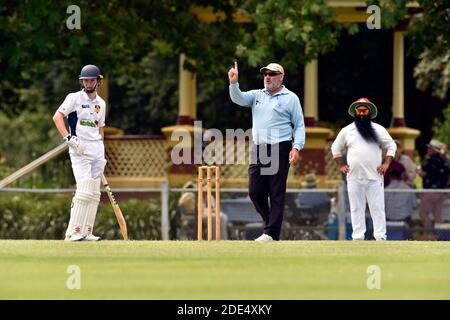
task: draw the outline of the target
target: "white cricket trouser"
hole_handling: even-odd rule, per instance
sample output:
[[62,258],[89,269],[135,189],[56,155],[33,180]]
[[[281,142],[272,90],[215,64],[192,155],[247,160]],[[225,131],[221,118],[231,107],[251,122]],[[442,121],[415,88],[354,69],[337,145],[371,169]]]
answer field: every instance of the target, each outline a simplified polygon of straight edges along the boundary
[[373,235],[376,240],[386,240],[386,222],[385,213],[384,190],[384,183],[379,180],[355,179],[349,179],[347,182],[353,232],[352,235],[353,240],[364,240],[364,235],[366,230],[365,215],[366,203],[368,203],[370,213],[373,223],[374,232]]
[[69,151],[70,156],[72,165],[73,173],[77,184],[88,179],[96,179],[101,178],[105,168],[106,162],[104,154],[104,145],[102,140],[94,141],[89,141],[83,140],[82,145],[85,150],[83,155],[78,155],[73,148],[70,148]]

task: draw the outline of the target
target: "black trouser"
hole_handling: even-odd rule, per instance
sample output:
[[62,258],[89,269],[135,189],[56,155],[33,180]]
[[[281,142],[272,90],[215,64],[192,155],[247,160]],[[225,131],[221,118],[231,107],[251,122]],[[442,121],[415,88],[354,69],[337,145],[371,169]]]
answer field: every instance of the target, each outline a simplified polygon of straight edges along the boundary
[[272,157],[273,145],[257,146],[256,147],[256,152],[252,154],[257,157],[256,162],[253,158],[248,170],[249,176],[249,195],[256,209],[262,217],[264,222],[264,233],[269,235],[275,240],[279,240],[283,218],[287,179],[289,168],[289,154],[292,148],[292,141],[285,141],[278,144],[278,156],[274,154],[279,164],[278,170],[273,174],[269,175],[261,174],[261,169],[265,167],[270,167],[271,163],[265,164],[266,160],[260,161],[265,156],[260,154],[262,148],[264,153],[266,153],[265,148],[267,146],[267,153],[268,157]]

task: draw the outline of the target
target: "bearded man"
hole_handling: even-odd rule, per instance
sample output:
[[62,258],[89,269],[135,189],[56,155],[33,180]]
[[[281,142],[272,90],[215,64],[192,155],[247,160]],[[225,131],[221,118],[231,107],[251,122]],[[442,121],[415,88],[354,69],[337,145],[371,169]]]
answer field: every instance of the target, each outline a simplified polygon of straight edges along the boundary
[[[239,87],[238,78],[238,65],[236,61],[234,65],[228,72],[230,97],[233,102],[244,107],[251,108],[252,114],[252,129],[253,151],[251,151],[251,159],[248,171],[249,177],[249,195],[257,211],[261,216],[264,223],[264,233],[254,241],[263,242],[276,241],[280,239],[281,230],[284,214],[286,187],[289,167],[297,162],[300,157],[299,152],[303,149],[305,142],[305,128],[302,108],[298,96],[283,85],[285,74],[284,68],[276,63],[271,63],[259,70],[263,75],[264,89],[253,90],[242,92]],[[270,161],[266,161],[268,157]]]
[[[353,240],[364,240],[366,229],[365,216],[366,204],[368,204],[373,224],[373,235],[376,240],[386,240],[386,225],[383,177],[395,155],[397,145],[384,127],[371,121],[377,116],[377,107],[366,98],[360,98],[349,106],[348,113],[354,118],[354,122],[342,129],[337,136],[331,147],[332,154],[342,173],[346,175],[353,231],[352,236]],[[387,150],[385,160],[382,159],[382,148]],[[347,153],[346,162],[342,159],[345,148]]]

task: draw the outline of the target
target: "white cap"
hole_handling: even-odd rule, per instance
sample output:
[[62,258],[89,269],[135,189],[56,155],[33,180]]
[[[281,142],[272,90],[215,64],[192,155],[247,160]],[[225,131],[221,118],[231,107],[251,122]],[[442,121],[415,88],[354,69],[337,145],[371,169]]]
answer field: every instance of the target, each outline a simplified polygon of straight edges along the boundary
[[427,144],[427,148],[428,147],[436,151],[441,152],[445,151],[445,144],[437,140],[433,140],[435,139],[431,140],[429,144]]
[[281,72],[279,73],[284,74],[284,70],[282,66],[276,63],[271,63],[267,65],[267,66],[260,69],[260,72],[264,72],[264,70],[267,70],[277,72]]

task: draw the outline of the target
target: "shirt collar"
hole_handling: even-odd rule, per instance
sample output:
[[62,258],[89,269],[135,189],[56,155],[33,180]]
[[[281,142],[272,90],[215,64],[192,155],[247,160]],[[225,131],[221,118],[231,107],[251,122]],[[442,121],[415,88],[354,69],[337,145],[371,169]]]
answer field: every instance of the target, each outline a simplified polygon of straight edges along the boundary
[[90,99],[88,95],[87,94],[83,88],[81,91],[81,92],[84,99],[94,102],[98,102],[98,93],[96,93],[96,95],[95,99]]
[[[289,91],[283,84],[282,86],[282,90],[281,90],[275,94],[271,96],[273,97],[278,95],[287,94],[289,93]],[[265,88],[261,90],[264,90],[262,91],[268,94],[269,96],[269,93],[267,89]]]

